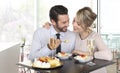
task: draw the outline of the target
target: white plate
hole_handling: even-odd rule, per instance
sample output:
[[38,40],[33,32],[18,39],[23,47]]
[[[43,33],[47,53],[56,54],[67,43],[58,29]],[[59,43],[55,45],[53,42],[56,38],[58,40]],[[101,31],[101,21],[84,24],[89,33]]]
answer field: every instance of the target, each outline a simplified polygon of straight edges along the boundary
[[63,62],[60,62],[60,65],[48,68],[38,67],[33,64],[33,66],[32,67],[36,69],[47,70],[49,70],[59,68],[63,66]]
[[73,58],[81,63],[85,63],[90,62],[93,58],[94,57],[88,56],[88,57],[84,59],[79,56],[76,56]]
[[61,56],[57,54],[55,56],[61,59],[67,59],[71,56],[73,55],[69,53],[65,53],[68,55],[66,56]]

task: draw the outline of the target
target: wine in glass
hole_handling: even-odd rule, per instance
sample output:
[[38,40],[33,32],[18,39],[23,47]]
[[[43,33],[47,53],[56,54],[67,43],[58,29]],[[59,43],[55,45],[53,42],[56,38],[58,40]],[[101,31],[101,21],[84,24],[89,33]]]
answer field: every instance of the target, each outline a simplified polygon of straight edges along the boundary
[[90,55],[93,59],[94,57],[94,40],[93,39],[89,39],[88,41],[87,39],[87,47],[90,53]]
[[53,52],[54,48],[55,50],[56,44],[56,39],[52,37],[49,39],[49,47],[52,51],[52,58],[54,53]]
[[87,47],[90,53],[91,61],[87,64],[91,66],[97,65],[94,63],[94,40],[93,39],[89,39],[88,41],[87,39]]

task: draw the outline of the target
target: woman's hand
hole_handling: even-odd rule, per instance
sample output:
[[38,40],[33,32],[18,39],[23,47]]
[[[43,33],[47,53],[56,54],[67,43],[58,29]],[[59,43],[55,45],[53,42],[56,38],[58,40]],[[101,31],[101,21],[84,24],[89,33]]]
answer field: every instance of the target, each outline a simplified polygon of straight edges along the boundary
[[46,22],[43,26],[43,28],[50,29],[51,24],[48,22]]
[[78,55],[82,54],[86,55],[90,55],[90,53],[88,52],[83,52],[79,50],[75,50],[71,53],[76,54],[80,54]]

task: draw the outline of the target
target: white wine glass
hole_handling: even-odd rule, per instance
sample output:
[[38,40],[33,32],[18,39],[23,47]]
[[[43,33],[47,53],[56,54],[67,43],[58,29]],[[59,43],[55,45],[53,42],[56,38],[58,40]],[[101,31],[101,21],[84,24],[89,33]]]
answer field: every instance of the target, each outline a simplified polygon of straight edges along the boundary
[[97,65],[94,63],[94,40],[92,39],[88,39],[87,42],[87,47],[90,53],[91,61],[87,64],[91,66]]
[[93,59],[94,57],[94,40],[92,39],[88,39],[87,42],[87,47],[90,53],[90,55]]
[[54,37],[50,37],[49,42],[49,47],[52,51],[52,57],[54,57],[53,54],[54,56],[54,52],[56,45],[56,39]]

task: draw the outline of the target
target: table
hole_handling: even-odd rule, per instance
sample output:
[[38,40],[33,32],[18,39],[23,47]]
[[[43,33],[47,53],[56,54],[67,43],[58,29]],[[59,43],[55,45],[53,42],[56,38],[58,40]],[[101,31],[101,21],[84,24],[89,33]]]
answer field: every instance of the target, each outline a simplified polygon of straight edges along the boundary
[[98,59],[94,59],[93,62],[97,65],[91,66],[90,66],[85,63],[80,63],[77,61],[73,59],[68,59],[66,60],[62,60],[64,64],[62,64],[64,65],[60,68],[49,70],[45,70],[35,69],[32,67],[26,65],[20,64],[18,62],[17,66],[18,65],[25,67],[29,69],[32,69],[38,72],[43,73],[89,73],[90,72],[98,69],[112,64],[116,62],[104,60]]

